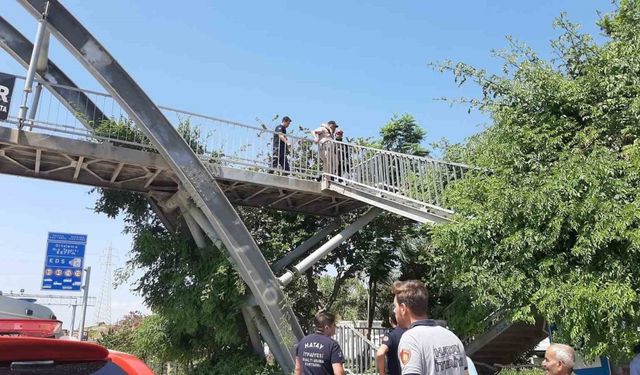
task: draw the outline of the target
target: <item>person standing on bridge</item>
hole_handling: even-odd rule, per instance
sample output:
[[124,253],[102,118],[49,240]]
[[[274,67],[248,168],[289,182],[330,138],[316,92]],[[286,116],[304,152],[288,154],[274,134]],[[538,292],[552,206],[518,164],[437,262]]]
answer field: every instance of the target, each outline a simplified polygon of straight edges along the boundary
[[328,312],[321,311],[316,314],[314,318],[314,333],[307,335],[299,341],[295,348],[296,357],[295,366],[295,375],[344,375],[345,373],[343,365],[344,361],[342,350],[337,342],[330,337],[335,334],[336,330],[335,315]]
[[[286,136],[287,129],[291,123],[291,120],[288,116],[284,116],[280,125],[276,126],[273,140],[272,169],[281,169],[289,173],[290,168],[287,155],[290,151],[291,143]],[[270,173],[274,173],[271,169]]]
[[426,288],[422,282],[415,280],[396,281],[393,285],[395,315],[399,326],[408,329],[401,337],[398,348],[398,357],[403,375],[464,375],[467,365],[464,346],[457,336],[447,329],[439,325],[436,321],[427,318],[428,293]]
[[350,150],[348,145],[342,143],[343,139],[344,133],[342,129],[337,129],[335,132],[335,141],[340,142],[336,144],[336,150],[335,148],[337,166],[336,173],[338,177],[350,174]]
[[570,375],[573,371],[575,360],[575,352],[573,348],[564,344],[552,344],[547,348],[542,365],[546,375]]
[[320,160],[324,168],[328,168],[328,151],[326,146],[327,142],[333,139],[338,126],[336,122],[332,120],[322,124],[319,128],[316,129],[311,132],[314,138],[314,142],[319,144],[319,152]]
[[[392,304],[389,314],[388,321],[392,328],[388,333],[383,336],[381,344],[376,354],[376,363],[379,375],[401,375],[400,363],[398,359],[398,347],[400,339],[406,329],[399,327],[396,318],[393,305]],[[387,361],[385,370],[385,356]]]

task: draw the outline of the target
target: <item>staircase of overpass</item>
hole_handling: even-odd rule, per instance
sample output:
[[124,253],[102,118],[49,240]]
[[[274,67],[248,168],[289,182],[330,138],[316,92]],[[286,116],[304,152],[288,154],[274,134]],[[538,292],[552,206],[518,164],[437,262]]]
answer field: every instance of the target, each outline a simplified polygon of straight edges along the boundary
[[501,365],[508,365],[514,362],[535,348],[535,346],[548,336],[548,331],[545,322],[542,318],[538,317],[533,324],[519,321],[513,322],[507,319],[500,319],[491,325],[490,328],[478,335],[468,338],[466,341],[465,349],[467,354],[474,362],[480,374],[494,374]]
[[[439,223],[448,221],[453,213],[443,200],[444,189],[474,171],[464,165],[344,143],[330,141],[321,148],[303,135],[286,134],[293,146],[286,151],[290,166],[288,171],[273,167],[275,133],[264,125],[254,126],[156,105],[89,31],[56,0],[17,0],[39,22],[34,44],[0,16],[0,46],[27,69],[26,77],[2,75],[15,80],[7,118],[0,120],[0,173],[143,193],[168,229],[186,228],[199,246],[205,247],[210,240],[226,252],[249,289],[246,307],[242,310],[255,350],[261,351],[260,335],[271,348],[278,362],[287,373],[293,370],[293,345],[303,334],[281,289],[385,210],[423,223]],[[235,209],[237,205],[268,208],[336,218],[273,265],[268,264]],[[101,84],[107,93],[78,88],[65,73],[48,58],[49,40],[53,35]],[[340,225],[339,218],[347,212],[368,207],[367,212],[338,233],[332,235]]]

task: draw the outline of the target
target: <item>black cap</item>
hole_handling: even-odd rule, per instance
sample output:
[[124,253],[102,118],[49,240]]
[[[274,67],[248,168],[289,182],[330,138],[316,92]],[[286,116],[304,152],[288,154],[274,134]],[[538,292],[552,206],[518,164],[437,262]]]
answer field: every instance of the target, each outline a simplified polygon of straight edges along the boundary
[[285,115],[282,119],[282,122],[290,122],[292,121],[290,117],[286,116]]
[[338,125],[335,121],[331,120],[330,122],[329,120],[327,124],[329,125],[333,125],[337,127],[338,127]]

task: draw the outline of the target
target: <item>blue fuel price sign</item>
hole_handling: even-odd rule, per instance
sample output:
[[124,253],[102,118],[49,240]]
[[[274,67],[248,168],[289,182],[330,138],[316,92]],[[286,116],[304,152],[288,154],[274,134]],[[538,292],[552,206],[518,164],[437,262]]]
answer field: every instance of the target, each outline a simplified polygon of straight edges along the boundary
[[87,240],[87,235],[49,232],[48,234],[44,269],[41,290],[81,291],[85,251]]

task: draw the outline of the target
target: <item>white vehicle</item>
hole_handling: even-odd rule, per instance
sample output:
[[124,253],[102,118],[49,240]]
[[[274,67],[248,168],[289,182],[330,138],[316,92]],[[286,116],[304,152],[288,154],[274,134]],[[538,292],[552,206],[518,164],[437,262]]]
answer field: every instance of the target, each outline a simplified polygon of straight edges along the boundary
[[51,309],[45,306],[35,303],[35,299],[23,298],[25,299],[3,296],[0,291],[0,319],[39,319],[56,320],[57,318]]

